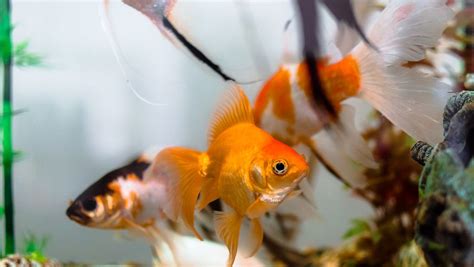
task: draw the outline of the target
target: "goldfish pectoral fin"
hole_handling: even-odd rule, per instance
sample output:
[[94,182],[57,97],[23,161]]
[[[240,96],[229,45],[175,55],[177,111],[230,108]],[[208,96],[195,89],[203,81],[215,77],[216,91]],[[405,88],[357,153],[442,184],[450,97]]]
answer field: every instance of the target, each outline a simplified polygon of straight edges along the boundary
[[248,208],[245,215],[251,219],[259,218],[267,212],[277,207],[279,203],[268,203],[263,201],[259,198],[257,198]]
[[234,263],[237,252],[241,223],[242,225],[243,216],[239,215],[234,211],[227,212],[215,212],[215,227],[217,236],[222,240],[227,247],[229,251],[229,255],[227,263],[227,266],[232,266],[233,262]]
[[210,126],[208,140],[210,144],[221,133],[227,129],[237,124],[242,123],[254,123],[252,108],[250,103],[247,97],[240,86],[234,85],[233,87],[227,90],[221,99],[212,119]]
[[157,173],[166,181],[166,185],[169,193],[167,202],[164,206],[165,214],[175,215],[180,215],[186,225],[194,234],[198,238],[202,240],[201,236],[194,227],[194,212],[198,196],[201,190],[203,177],[200,164],[201,160],[200,157],[208,157],[205,154],[189,149],[177,147],[172,147],[162,150],[156,157],[151,170]]
[[205,208],[208,204],[218,199],[219,195],[217,179],[209,178],[205,178],[203,184],[199,199],[197,205],[197,209],[200,211]]
[[263,236],[264,234],[262,225],[259,219],[258,218],[256,219],[252,219],[250,223],[250,231],[247,238],[245,240],[245,247],[249,249],[249,253],[244,256],[248,257],[251,257],[255,255],[258,251],[262,244],[263,240]]

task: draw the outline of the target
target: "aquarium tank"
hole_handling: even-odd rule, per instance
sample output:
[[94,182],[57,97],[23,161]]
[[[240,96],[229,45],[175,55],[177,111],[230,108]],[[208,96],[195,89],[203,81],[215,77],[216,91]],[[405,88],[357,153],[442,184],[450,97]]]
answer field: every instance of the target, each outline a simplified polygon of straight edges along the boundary
[[473,170],[474,102],[474,1],[464,0],[225,0],[221,1],[185,0],[112,0],[66,1],[0,0],[0,84],[1,92],[0,266],[433,266],[472,266],[474,262]]

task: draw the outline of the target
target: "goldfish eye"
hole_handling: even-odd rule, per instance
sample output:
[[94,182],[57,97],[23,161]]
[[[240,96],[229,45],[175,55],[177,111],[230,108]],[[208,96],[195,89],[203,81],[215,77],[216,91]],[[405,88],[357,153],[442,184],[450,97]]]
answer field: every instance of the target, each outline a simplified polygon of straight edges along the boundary
[[87,211],[94,211],[97,207],[97,203],[95,199],[93,198],[88,198],[90,199],[86,199],[82,204],[83,208]]
[[284,160],[279,159],[281,160],[276,160],[273,162],[272,169],[274,174],[281,176],[286,174],[288,170],[288,163]]

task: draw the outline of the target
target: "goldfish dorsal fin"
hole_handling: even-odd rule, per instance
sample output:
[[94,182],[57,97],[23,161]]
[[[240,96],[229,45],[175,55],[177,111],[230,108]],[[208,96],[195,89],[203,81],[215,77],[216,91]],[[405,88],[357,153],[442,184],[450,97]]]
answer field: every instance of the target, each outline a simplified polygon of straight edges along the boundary
[[243,91],[239,86],[234,86],[225,93],[221,99],[217,108],[214,113],[213,118],[210,125],[209,136],[208,140],[210,144],[220,134],[227,129],[237,124],[242,123],[254,123],[254,120],[250,103],[247,97]]

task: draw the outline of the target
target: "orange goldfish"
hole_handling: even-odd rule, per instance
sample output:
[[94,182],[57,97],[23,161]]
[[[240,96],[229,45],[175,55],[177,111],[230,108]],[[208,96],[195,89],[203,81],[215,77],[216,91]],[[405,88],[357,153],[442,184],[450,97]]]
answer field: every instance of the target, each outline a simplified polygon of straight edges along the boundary
[[200,240],[201,237],[194,227],[194,208],[202,209],[215,199],[220,199],[231,208],[215,215],[215,226],[218,237],[223,240],[229,251],[228,265],[232,265],[236,256],[239,239],[240,226],[245,218],[251,219],[251,248],[252,254],[256,253],[263,240],[263,231],[259,218],[262,214],[275,208],[286,198],[294,193],[299,182],[308,175],[309,168],[304,158],[291,148],[276,139],[255,125],[251,107],[248,99],[240,88],[234,86],[219,105],[212,121],[209,134],[209,147],[207,151],[201,152],[181,147],[173,147],[162,150],[156,157],[151,166],[145,173],[145,177],[157,177],[162,181],[167,181],[167,185],[169,200],[164,210],[168,217],[175,219],[182,216],[184,222]]
[[[449,96],[449,87],[437,79],[405,67],[406,63],[424,60],[426,50],[435,46],[453,13],[444,0],[391,0],[367,35],[369,40],[377,46],[378,52],[361,42],[348,54],[339,60],[321,60],[317,62],[320,78],[323,88],[331,103],[339,113],[339,119],[345,130],[337,133],[338,146],[342,147],[350,158],[372,168],[376,166],[367,146],[358,133],[354,133],[355,128],[353,120],[354,112],[348,105],[343,104],[344,100],[353,97],[361,97],[367,101],[393,123],[417,140],[422,140],[432,144],[437,143],[442,139],[441,133],[443,108]],[[321,150],[331,153],[338,153],[334,147],[323,148],[311,138],[322,129],[325,123],[311,106],[310,97],[312,97],[309,75],[305,63],[284,65],[266,83],[257,98],[254,108],[256,123],[279,140],[291,145],[302,143],[311,147],[314,152],[324,156]],[[353,186],[363,186],[365,181],[347,170],[342,176]],[[334,156],[329,164],[336,169],[342,165],[337,163],[338,157]]]

